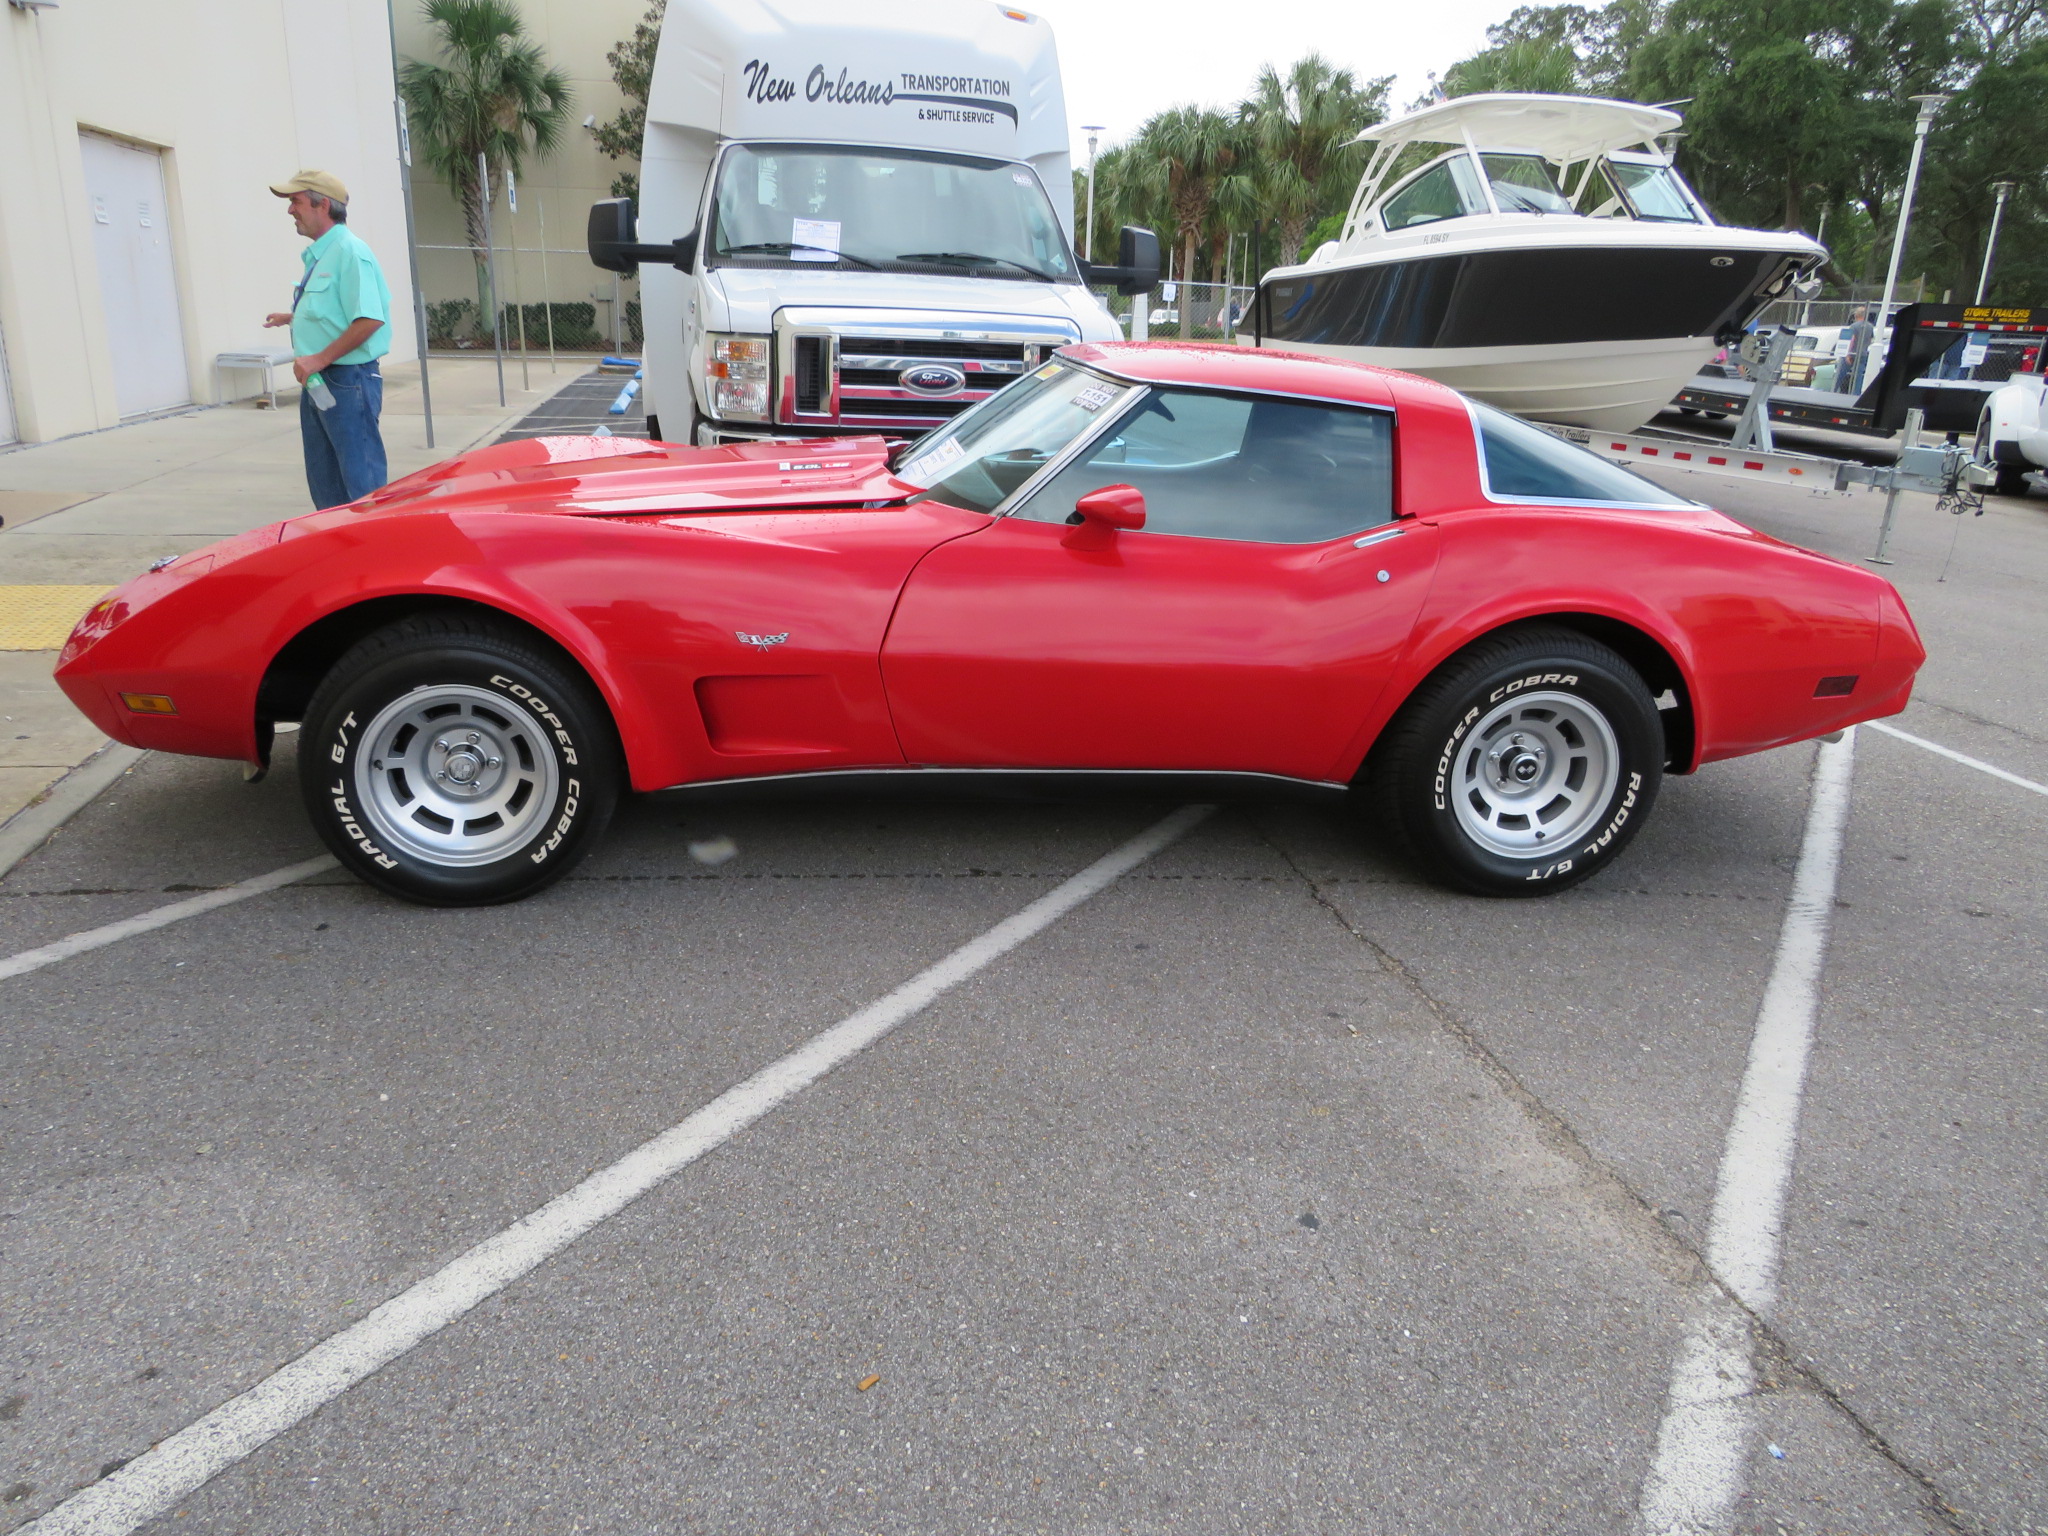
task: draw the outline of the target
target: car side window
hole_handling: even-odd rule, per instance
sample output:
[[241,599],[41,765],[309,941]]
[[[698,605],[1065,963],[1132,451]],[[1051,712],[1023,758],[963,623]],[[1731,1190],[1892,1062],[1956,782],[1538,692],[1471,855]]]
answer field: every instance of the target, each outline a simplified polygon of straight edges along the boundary
[[1318,543],[1390,521],[1393,515],[1393,416],[1387,411],[1266,398],[1156,389],[1145,396],[1095,445],[1038,489],[1015,516],[1056,524],[1071,521],[1078,498],[1106,485],[1131,484],[1145,493],[1146,533],[1282,544]]
[[1633,472],[1529,423],[1490,407],[1469,403],[1478,437],[1483,485],[1491,500],[1687,507],[1697,505]]

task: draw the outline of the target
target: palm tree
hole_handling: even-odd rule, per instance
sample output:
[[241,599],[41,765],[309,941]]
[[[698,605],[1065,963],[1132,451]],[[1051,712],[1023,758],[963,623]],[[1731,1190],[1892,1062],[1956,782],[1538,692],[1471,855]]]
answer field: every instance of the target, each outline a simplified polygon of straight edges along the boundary
[[1270,64],[1262,68],[1252,95],[1239,110],[1255,141],[1260,204],[1278,227],[1281,264],[1297,261],[1308,229],[1350,194],[1357,164],[1345,147],[1363,129],[1384,119],[1389,78],[1378,79],[1361,86],[1354,75],[1312,52],[1290,67],[1284,77]]
[[[1221,184],[1236,162],[1240,148],[1234,120],[1220,111],[1186,105],[1156,115],[1143,126],[1133,146],[1134,159],[1142,163],[1154,192],[1162,199],[1182,246],[1181,281],[1191,279],[1197,245],[1210,218]],[[1184,301],[1180,306],[1180,335],[1186,339],[1192,335],[1193,305]]]
[[[525,41],[523,23],[508,0],[425,0],[421,10],[436,30],[443,64],[407,58],[401,66],[399,84],[413,131],[430,166],[447,180],[460,202],[475,262],[480,317],[492,333],[497,319],[484,248],[485,212],[496,176],[520,170],[528,153],[546,156],[559,146],[570,119],[573,97],[566,72],[549,66],[539,46]],[[489,175],[480,174],[479,156],[486,160]]]

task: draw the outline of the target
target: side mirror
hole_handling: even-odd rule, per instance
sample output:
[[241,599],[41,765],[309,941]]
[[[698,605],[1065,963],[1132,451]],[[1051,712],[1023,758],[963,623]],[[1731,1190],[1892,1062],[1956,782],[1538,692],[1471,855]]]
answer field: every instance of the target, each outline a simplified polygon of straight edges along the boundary
[[1142,530],[1146,521],[1146,510],[1143,492],[1128,484],[1117,484],[1100,488],[1079,498],[1074,512],[1083,522],[1107,531],[1124,530]]
[[587,224],[587,248],[592,262],[601,269],[626,274],[633,273],[642,262],[670,265],[687,272],[694,264],[698,235],[695,231],[666,245],[645,245],[636,243],[636,219],[630,199],[604,199],[592,205]]
[[1158,285],[1161,265],[1158,237],[1153,231],[1137,226],[1123,226],[1119,239],[1118,263],[1114,266],[1084,263],[1084,279],[1091,283],[1115,283],[1118,293],[1127,296],[1149,293]]

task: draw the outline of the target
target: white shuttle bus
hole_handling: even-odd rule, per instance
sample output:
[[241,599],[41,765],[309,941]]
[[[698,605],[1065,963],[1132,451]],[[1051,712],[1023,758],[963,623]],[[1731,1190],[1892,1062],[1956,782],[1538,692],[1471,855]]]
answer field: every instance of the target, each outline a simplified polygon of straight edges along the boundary
[[811,0],[670,0],[652,74],[637,221],[624,199],[598,203],[590,213],[589,254],[602,269],[641,272],[645,404],[656,437],[701,445],[768,436],[916,435],[941,424],[1071,341],[1115,339],[1118,326],[1084,284],[1091,278],[1136,294],[1157,282],[1158,242],[1148,230],[1124,230],[1117,266],[1086,269],[1076,253],[1065,111],[1053,35],[1042,17],[988,0],[895,0],[887,9]]

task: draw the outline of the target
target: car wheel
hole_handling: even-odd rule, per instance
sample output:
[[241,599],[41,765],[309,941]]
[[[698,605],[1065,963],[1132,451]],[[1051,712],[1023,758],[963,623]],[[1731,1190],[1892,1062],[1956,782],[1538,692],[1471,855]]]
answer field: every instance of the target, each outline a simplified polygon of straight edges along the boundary
[[1997,465],[1993,489],[1996,495],[2007,497],[2026,497],[2029,493],[2029,470],[2022,466]]
[[317,688],[301,726],[299,765],[302,793],[314,826],[345,867],[376,887],[424,904],[453,906],[499,903],[527,897],[565,875],[599,838],[615,806],[621,778],[610,721],[595,689],[561,662],[505,628],[459,615],[418,616],[374,633],[347,652]]
[[1373,813],[1384,819],[1424,870],[1447,885],[1483,895],[1524,896],[1550,894],[1584,881],[1619,855],[1647,816],[1661,783],[1665,744],[1657,709],[1639,674],[1615,651],[1572,631],[1535,625],[1476,643],[1447,663],[1414,692],[1373,752],[1364,783]]

